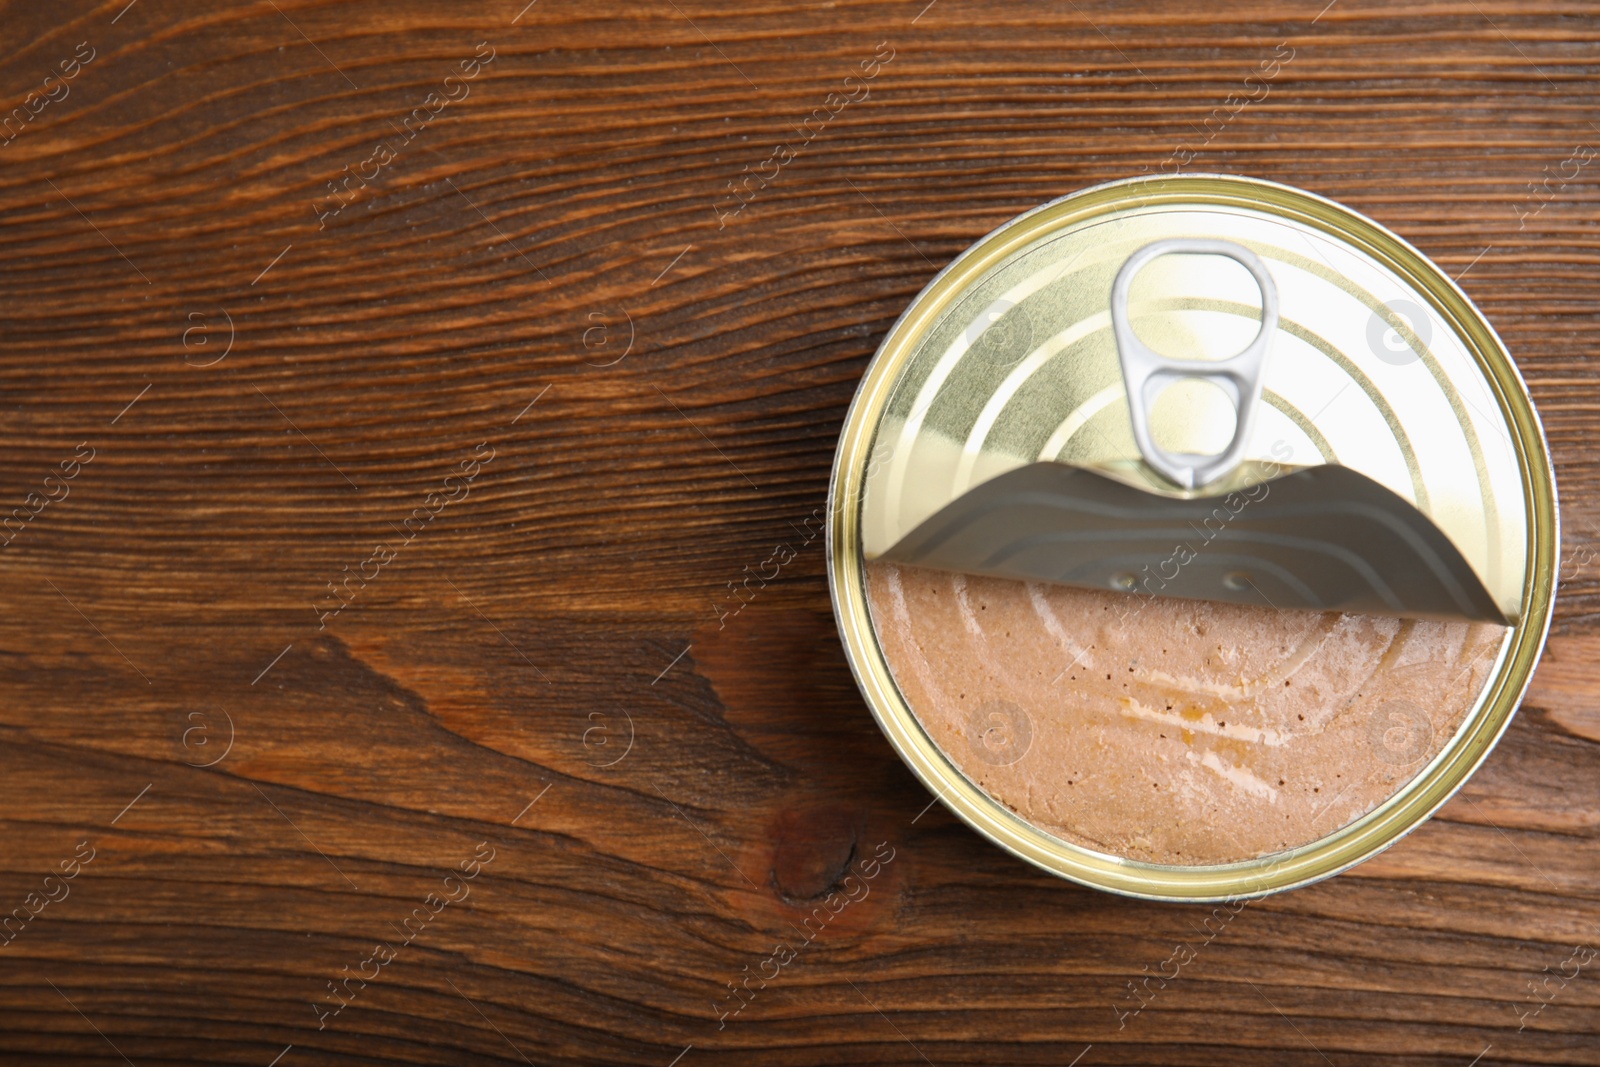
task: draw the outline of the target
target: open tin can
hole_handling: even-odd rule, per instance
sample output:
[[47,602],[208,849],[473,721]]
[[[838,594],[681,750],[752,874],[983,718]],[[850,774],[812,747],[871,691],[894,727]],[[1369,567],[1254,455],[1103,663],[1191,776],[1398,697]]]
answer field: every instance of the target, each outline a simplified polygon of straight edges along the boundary
[[[879,725],[910,768],[958,817],[1014,855],[1081,884],[1150,900],[1211,901],[1259,896],[1318,881],[1373,856],[1425,820],[1474,772],[1506,728],[1539,658],[1551,616],[1559,540],[1554,479],[1541,426],[1519,373],[1489,323],[1445,273],[1400,237],[1336,203],[1279,184],[1228,176],[1175,176],[1110,182],[1043,205],[992,232],[938,273],[893,326],[865,374],[842,430],[829,490],[828,571],[838,628],[857,681]],[[905,587],[924,562],[939,573],[909,599]],[[1366,516],[1374,533],[1341,529],[1348,516]],[[1182,654],[1193,669],[1180,684],[1170,660]],[[1177,520],[1191,534],[1160,540]]]

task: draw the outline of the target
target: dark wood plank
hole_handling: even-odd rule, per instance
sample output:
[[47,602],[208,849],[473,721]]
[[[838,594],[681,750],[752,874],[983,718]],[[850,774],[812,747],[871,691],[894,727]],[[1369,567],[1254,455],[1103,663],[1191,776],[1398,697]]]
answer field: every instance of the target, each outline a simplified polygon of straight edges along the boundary
[[[291,2],[224,4],[0,3],[0,106],[39,109],[0,146],[0,497],[7,512],[80,454],[70,488],[6,544],[0,636],[0,911],[21,906],[63,862],[94,856],[0,952],[0,1049],[10,1063],[1028,1064],[1575,1064],[1600,1062],[1600,980],[1587,968],[1535,1017],[1530,985],[1600,938],[1597,651],[1600,586],[1595,331],[1600,312],[1596,163],[1564,182],[1561,164],[1600,138],[1600,19],[1592,5],[1514,0],[1205,7],[1165,0],[984,5],[962,0],[788,4]],[[1561,476],[1567,553],[1556,635],[1526,707],[1480,775],[1426,827],[1353,873],[1228,914],[1120,900],[1061,883],[1005,857],[928,800],[873,725],[838,650],[811,513],[822,504],[835,436],[866,359],[908,300],[951,256],[1020,210],[1094,182],[1159,168],[1187,146],[1195,169],[1259,174],[1340,199],[1393,227],[1453,271],[1507,339],[1540,405]],[[865,898],[849,907],[734,1018],[718,1009],[854,863],[892,850]],[[756,198],[729,219],[727,185],[758,165],[881,44],[894,58]],[[419,906],[430,920],[319,1030],[330,982],[358,970]],[[1270,90],[1203,144],[1206,119],[1281,42],[1294,50]],[[798,557],[753,603],[719,627],[717,597],[782,542]],[[1127,989],[1210,922],[1221,932],[1136,1016]],[[411,139],[401,124],[481,46],[494,57]],[[493,452],[465,492],[403,546],[403,523],[454,473]],[[331,216],[328,186],[387,140],[402,147]],[[29,97],[83,42],[94,52],[55,101]],[[335,616],[328,585],[364,568],[370,577]],[[469,883],[444,880],[479,849],[493,857]]]

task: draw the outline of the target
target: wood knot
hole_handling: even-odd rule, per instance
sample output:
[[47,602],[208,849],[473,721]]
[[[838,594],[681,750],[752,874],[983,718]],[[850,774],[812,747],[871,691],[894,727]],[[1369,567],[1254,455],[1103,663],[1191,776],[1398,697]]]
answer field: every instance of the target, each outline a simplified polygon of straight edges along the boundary
[[829,807],[782,811],[771,829],[773,848],[770,879],[774,889],[785,902],[798,905],[822,898],[839,885],[857,856],[858,832],[854,813],[846,809]]

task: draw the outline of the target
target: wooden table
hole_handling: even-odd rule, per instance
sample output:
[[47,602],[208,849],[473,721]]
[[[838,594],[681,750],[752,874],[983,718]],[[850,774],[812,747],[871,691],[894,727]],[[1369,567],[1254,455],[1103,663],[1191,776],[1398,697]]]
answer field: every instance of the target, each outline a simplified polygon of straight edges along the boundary
[[[681,0],[58,2],[4,6],[0,105],[22,109],[0,143],[0,479],[7,525],[3,557],[0,914],[19,907],[0,958],[3,1063],[474,1064],[1428,1064],[1600,1064],[1600,866],[1600,616],[1596,372],[1600,11],[1582,3],[1317,1],[1217,8],[1174,2],[907,0],[754,5]],[[1339,199],[1397,230],[1455,273],[1508,341],[1541,408],[1561,476],[1567,553],[1557,627],[1526,707],[1465,793],[1388,854],[1330,882],[1247,906],[1135,1017],[1128,986],[1192,940],[1212,909],[1129,902],[1057,881],[992,848],[929,799],[877,731],[848,673],[831,618],[821,543],[803,535],[824,494],[836,433],[866,360],[910,297],[962,248],[1012,215],[1076,188],[1188,159],[1188,168],[1263,175]],[[730,984],[757,970],[849,865],[888,851],[872,887],[732,1018]],[[735,617],[721,617],[728,587],[785,543],[797,558]]]

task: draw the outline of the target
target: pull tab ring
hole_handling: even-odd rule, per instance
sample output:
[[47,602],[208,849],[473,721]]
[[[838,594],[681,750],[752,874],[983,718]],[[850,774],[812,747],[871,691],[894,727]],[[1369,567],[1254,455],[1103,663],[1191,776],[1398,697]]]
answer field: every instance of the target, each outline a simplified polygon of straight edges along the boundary
[[[1157,241],[1137,250],[1121,267],[1111,288],[1111,318],[1120,360],[1134,437],[1145,461],[1160,474],[1185,489],[1195,489],[1216,480],[1236,467],[1250,438],[1268,346],[1277,329],[1279,309],[1276,287],[1263,262],[1249,248],[1221,239],[1177,238]],[[1167,254],[1214,254],[1232,259],[1248,269],[1260,288],[1262,313],[1258,333],[1246,349],[1227,359],[1215,361],[1170,359],[1147,347],[1132,329],[1128,315],[1128,298],[1133,279],[1149,262]],[[1233,437],[1225,449],[1216,455],[1169,453],[1156,444],[1151,434],[1149,413],[1157,396],[1168,386],[1183,379],[1200,379],[1220,387],[1233,402],[1237,416]]]

